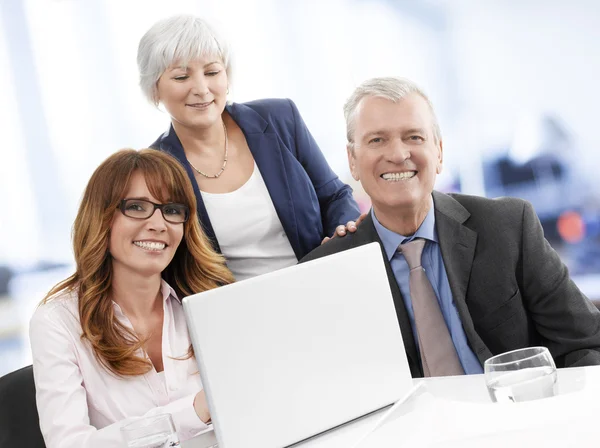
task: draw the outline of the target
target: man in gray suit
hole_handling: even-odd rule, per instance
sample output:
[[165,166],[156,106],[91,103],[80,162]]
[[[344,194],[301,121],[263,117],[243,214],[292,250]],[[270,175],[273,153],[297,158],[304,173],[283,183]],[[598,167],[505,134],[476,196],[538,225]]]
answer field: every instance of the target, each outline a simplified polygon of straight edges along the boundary
[[489,199],[459,194],[444,194],[433,190],[435,179],[443,167],[443,151],[441,135],[433,107],[424,93],[413,82],[399,78],[375,78],[365,82],[356,89],[344,107],[347,126],[347,153],[352,174],[372,200],[372,209],[355,233],[329,241],[306,256],[303,262],[373,242],[380,242],[398,319],[413,377],[481,373],[484,361],[493,355],[520,348],[540,345],[548,347],[558,367],[600,365],[600,313],[570,279],[566,267],[544,237],[540,223],[529,202],[514,198]]

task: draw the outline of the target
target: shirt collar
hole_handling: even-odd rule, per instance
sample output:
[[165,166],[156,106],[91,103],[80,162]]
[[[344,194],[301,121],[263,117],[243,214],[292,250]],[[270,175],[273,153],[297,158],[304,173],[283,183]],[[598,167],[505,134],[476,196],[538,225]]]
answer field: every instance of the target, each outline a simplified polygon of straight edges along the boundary
[[398,248],[400,244],[411,241],[417,238],[420,238],[432,241],[438,243],[437,233],[435,226],[435,210],[433,205],[433,201],[431,201],[431,206],[424,220],[414,234],[408,237],[392,231],[383,226],[378,220],[372,207],[371,214],[375,228],[382,242],[384,250],[388,259],[391,260]]
[[161,281],[161,292],[163,297],[163,301],[167,302],[167,299],[172,298],[178,301],[178,302],[182,302],[181,301],[178,297],[174,289],[163,279]]

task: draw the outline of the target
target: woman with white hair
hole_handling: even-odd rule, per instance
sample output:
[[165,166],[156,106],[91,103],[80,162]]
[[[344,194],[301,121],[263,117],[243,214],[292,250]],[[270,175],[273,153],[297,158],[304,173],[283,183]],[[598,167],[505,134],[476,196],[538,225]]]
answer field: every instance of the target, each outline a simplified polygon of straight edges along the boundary
[[171,117],[171,126],[151,147],[170,153],[182,163],[192,182],[196,196],[199,218],[215,249],[223,254],[236,279],[241,280],[292,265],[335,233],[342,235],[357,228],[354,221],[360,214],[350,187],[342,182],[330,168],[293,102],[286,99],[266,99],[243,103],[227,103],[231,73],[230,55],[227,47],[206,22],[197,17],[182,15],[160,21],[150,28],[140,41],[137,58],[141,87],[146,97],[156,106],[162,104]]

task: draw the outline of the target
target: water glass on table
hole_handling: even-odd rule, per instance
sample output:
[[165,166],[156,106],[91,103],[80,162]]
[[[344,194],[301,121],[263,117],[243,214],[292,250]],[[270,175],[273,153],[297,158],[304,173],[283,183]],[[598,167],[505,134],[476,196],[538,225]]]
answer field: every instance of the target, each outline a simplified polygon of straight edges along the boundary
[[547,347],[531,347],[516,350],[497,355],[485,361],[484,366],[485,381],[492,401],[501,403],[506,402],[521,402],[550,397],[554,396],[557,377],[555,363]]
[[170,448],[179,447],[180,443],[172,418],[170,414],[161,414],[153,416],[141,418],[133,422],[121,427],[121,433],[127,444],[127,448]]

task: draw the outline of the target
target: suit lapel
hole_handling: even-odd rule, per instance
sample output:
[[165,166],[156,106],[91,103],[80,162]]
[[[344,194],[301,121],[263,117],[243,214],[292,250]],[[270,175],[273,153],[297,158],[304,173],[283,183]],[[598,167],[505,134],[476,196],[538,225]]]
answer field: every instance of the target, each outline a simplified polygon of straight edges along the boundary
[[412,328],[404,303],[400,290],[379,236],[374,226],[371,214],[370,212],[359,227],[356,233],[352,236],[353,246],[355,247],[373,242],[378,242],[381,248],[390,287],[403,340],[411,369],[412,377],[422,377],[423,375],[413,336]]
[[470,214],[459,202],[447,195],[434,191],[433,196],[435,211],[436,228],[443,260],[453,298],[469,343],[481,362],[492,354],[475,331],[474,325],[466,303],[466,297],[477,240],[477,233],[462,224],[469,218]]
[[267,122],[256,112],[248,107],[241,104],[232,104],[225,109],[233,118],[244,133],[248,145],[267,188],[275,209],[297,258],[301,258],[300,241],[294,207],[283,154],[287,150],[274,131],[270,129]]

